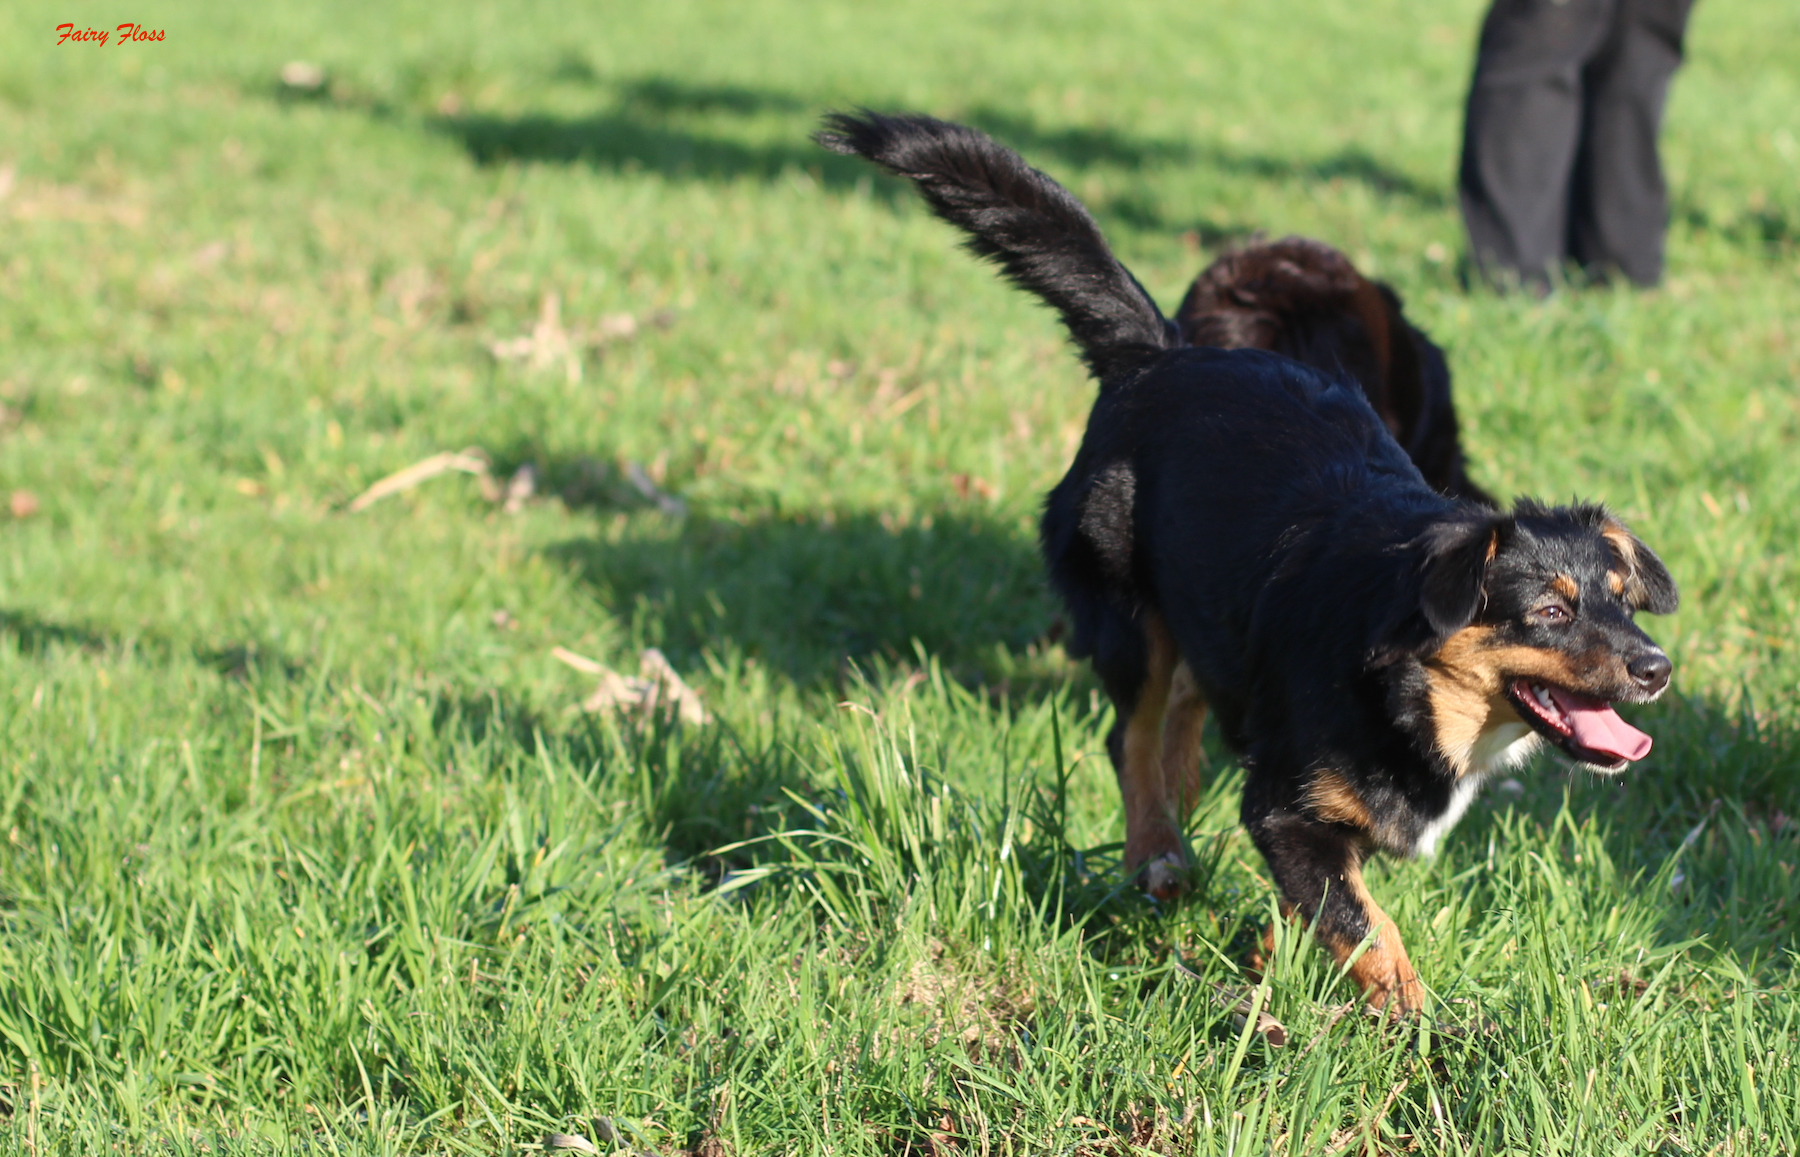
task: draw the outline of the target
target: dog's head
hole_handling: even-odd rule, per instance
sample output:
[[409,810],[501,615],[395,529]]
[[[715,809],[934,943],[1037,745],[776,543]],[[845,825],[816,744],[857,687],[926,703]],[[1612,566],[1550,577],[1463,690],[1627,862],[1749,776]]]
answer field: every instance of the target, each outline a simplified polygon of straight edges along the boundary
[[1522,499],[1512,513],[1466,516],[1440,523],[1415,544],[1420,560],[1417,609],[1401,648],[1423,664],[1439,748],[1466,771],[1487,738],[1519,722],[1579,762],[1613,772],[1648,754],[1651,739],[1619,718],[1612,703],[1651,703],[1668,687],[1672,666],[1668,657],[1633,621],[1634,612],[1671,613],[1678,607],[1678,589],[1660,559],[1619,521],[1599,506],[1550,507]]

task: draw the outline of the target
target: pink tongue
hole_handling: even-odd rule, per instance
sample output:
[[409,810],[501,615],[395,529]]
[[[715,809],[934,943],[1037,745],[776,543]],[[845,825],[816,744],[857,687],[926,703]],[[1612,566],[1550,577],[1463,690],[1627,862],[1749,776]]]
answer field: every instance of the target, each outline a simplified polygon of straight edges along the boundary
[[1549,687],[1550,696],[1565,714],[1575,742],[1585,748],[1626,761],[1639,760],[1649,753],[1652,746],[1651,737],[1629,725],[1605,701],[1575,694],[1555,687]]

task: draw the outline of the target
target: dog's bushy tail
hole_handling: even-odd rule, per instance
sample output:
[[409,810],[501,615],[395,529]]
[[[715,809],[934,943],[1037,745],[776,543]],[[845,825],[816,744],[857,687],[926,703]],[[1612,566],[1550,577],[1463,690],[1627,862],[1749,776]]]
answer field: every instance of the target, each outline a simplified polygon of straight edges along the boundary
[[863,110],[858,114],[830,114],[814,140],[831,151],[863,157],[913,182],[936,214],[965,232],[969,250],[998,264],[1010,280],[1057,309],[1092,373],[1105,385],[1126,377],[1181,341],[1144,289],[1111,253],[1095,222],[1072,194],[1010,150],[974,129],[918,115],[889,116]]

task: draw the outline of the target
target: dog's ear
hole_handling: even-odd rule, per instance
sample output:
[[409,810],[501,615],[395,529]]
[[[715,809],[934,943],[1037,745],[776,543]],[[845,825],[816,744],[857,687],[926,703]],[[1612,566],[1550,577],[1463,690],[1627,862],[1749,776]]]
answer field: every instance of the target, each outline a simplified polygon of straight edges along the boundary
[[1622,524],[1609,516],[1601,525],[1601,534],[1606,540],[1618,565],[1623,588],[1621,594],[1632,608],[1656,614],[1670,614],[1678,609],[1679,593],[1674,580],[1658,556]]
[[1475,518],[1436,523],[1423,537],[1425,552],[1419,598],[1421,615],[1436,635],[1443,638],[1471,624],[1480,610],[1488,567],[1498,552],[1500,541],[1500,518]]
[[1399,583],[1388,624],[1378,629],[1369,649],[1369,661],[1376,666],[1386,665],[1407,657],[1422,657],[1437,651],[1449,636],[1473,623],[1482,608],[1487,571],[1499,548],[1509,520],[1506,516],[1466,514],[1434,524],[1407,548],[1416,562],[1410,573],[1410,583]]

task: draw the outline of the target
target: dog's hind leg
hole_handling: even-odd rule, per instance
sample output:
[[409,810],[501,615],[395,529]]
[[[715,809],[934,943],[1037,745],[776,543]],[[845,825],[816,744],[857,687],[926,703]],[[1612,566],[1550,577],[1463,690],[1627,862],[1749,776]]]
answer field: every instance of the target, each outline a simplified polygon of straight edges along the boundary
[[1165,788],[1178,822],[1184,825],[1198,803],[1201,788],[1202,730],[1207,712],[1207,705],[1186,662],[1179,662],[1173,672],[1162,737],[1162,774]]
[[1115,708],[1115,721],[1106,742],[1118,779],[1126,818],[1125,865],[1128,870],[1141,870],[1144,888],[1159,899],[1173,899],[1187,882],[1188,852],[1163,768],[1164,726],[1177,659],[1174,644],[1161,619],[1153,612],[1145,612],[1134,622],[1115,620],[1102,630],[1119,633],[1096,649],[1095,663]]
[[[1246,824],[1274,874],[1286,910],[1310,927],[1341,966],[1349,961],[1348,974],[1360,985],[1370,1006],[1395,1014],[1413,1014],[1423,1007],[1423,988],[1411,964],[1396,927],[1367,891],[1361,869],[1367,845],[1339,824],[1324,823],[1278,809],[1258,816],[1245,815]],[[1357,952],[1373,933],[1373,940],[1358,957]]]

